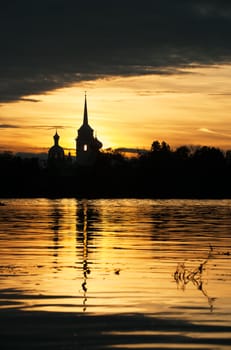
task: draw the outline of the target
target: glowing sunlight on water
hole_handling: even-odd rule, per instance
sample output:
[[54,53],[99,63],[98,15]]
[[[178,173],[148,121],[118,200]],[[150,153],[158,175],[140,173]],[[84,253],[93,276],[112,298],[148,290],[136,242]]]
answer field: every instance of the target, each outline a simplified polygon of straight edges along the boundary
[[124,200],[26,199],[9,199],[1,201],[6,205],[0,206],[0,239],[1,259],[0,268],[1,298],[0,309],[7,309],[61,311],[102,314],[119,313],[141,313],[147,315],[158,315],[211,325],[216,324],[231,325],[231,267],[230,263],[231,253],[230,237],[231,227],[231,201],[153,200]]

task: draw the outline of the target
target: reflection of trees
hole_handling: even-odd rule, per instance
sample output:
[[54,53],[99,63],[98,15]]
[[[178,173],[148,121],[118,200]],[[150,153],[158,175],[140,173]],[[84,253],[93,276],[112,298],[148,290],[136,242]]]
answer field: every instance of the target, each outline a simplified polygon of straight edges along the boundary
[[186,264],[182,263],[178,264],[177,268],[174,274],[174,278],[179,288],[180,288],[185,291],[187,284],[192,283],[207,299],[210,309],[211,313],[213,310],[213,305],[216,298],[210,297],[207,292],[204,286],[203,275],[204,270],[206,265],[208,261],[211,258],[212,248],[211,246],[210,249],[207,259],[206,259],[194,269],[189,269],[184,265]]
[[164,229],[168,227],[169,227],[169,222],[170,224],[171,220],[174,220],[174,215],[173,217],[169,209],[167,207],[163,212],[163,206],[154,206],[151,215],[151,220],[153,227],[153,234],[154,234],[152,238],[155,239],[156,239],[156,233],[160,234],[162,233],[166,234],[168,232]]
[[[53,208],[52,209],[50,217],[51,217],[51,228],[53,232],[53,251],[54,249],[53,255],[55,259],[54,260],[54,264],[57,265],[58,251],[61,248],[59,240],[60,240],[59,236],[60,226],[61,228],[60,221],[62,217],[61,211],[58,203],[53,202],[54,204]],[[57,269],[58,267],[56,266],[55,268]]]

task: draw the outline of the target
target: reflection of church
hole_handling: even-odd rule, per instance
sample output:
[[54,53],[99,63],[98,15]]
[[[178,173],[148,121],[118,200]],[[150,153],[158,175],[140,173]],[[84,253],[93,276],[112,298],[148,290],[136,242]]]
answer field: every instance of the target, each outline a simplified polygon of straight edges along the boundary
[[[100,149],[102,147],[102,143],[98,140],[96,136],[94,136],[94,131],[88,123],[88,119],[87,100],[85,95],[83,122],[82,126],[78,130],[78,134],[76,140],[76,160],[77,164],[85,166],[87,165],[91,165],[95,162]],[[56,130],[56,134],[54,136],[54,145],[49,149],[48,156],[48,163],[59,163],[64,161],[64,152],[63,148],[59,144],[59,136]]]

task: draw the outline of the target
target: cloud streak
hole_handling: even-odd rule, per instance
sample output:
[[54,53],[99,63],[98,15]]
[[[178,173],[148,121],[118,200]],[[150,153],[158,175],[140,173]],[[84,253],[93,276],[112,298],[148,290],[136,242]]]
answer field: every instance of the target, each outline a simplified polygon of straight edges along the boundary
[[[156,74],[180,74],[189,68],[194,66],[230,63],[231,55],[231,44],[230,40],[231,30],[231,4],[223,0],[190,0],[171,0],[141,1],[132,0],[111,2],[102,0],[87,2],[75,0],[41,0],[35,4],[28,0],[12,0],[1,5],[0,21],[1,45],[0,68],[0,102],[8,102],[22,100],[27,100],[26,96],[39,94],[80,82],[115,76],[134,76]],[[33,98],[28,100],[36,102]]]
[[58,125],[25,125],[7,124],[0,124],[0,129],[35,129],[52,130],[56,130],[71,128],[70,126]]
[[200,128],[199,131],[206,133],[216,134],[217,133],[213,131],[206,128]]
[[20,126],[12,124],[0,124],[0,129],[11,129],[20,128]]
[[205,128],[200,128],[199,131],[208,135],[209,135],[214,138],[221,138],[221,136],[223,140],[225,139],[230,140],[231,138],[231,134],[223,133],[212,130]]

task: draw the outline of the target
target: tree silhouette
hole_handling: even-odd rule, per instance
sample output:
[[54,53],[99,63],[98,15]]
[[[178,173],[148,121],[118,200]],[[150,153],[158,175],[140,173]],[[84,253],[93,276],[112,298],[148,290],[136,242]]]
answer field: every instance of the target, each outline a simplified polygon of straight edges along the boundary
[[92,166],[86,167],[77,164],[66,159],[60,167],[40,166],[39,159],[35,157],[31,158],[22,158],[9,152],[0,153],[0,197],[29,196],[74,197],[123,197],[180,198],[218,198],[216,197],[231,198],[231,151],[224,152],[218,148],[206,146],[192,147],[183,145],[174,150],[164,141],[153,140],[149,151],[131,159],[127,158],[121,153],[110,149],[99,153],[96,163]]

